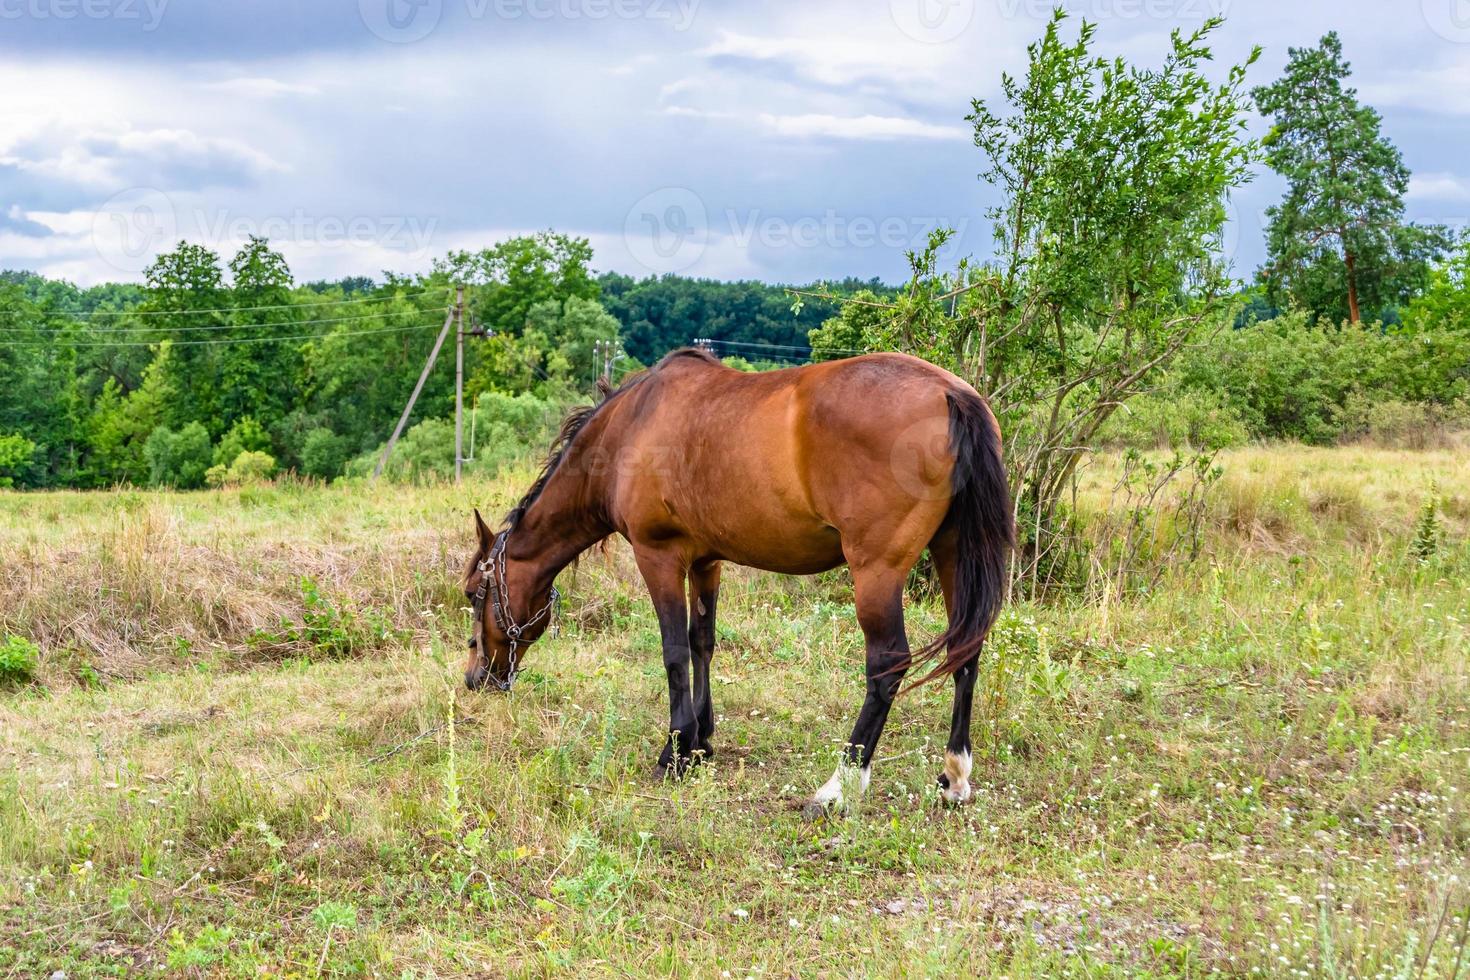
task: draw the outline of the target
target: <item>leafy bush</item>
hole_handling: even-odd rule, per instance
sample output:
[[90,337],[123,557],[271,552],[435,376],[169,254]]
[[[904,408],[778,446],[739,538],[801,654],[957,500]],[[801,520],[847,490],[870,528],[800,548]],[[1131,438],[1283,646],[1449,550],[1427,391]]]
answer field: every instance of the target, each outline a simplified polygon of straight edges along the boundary
[[270,436],[256,420],[249,416],[244,416],[235,422],[233,426],[222,436],[214,454],[214,464],[228,466],[242,453],[249,452],[268,453],[272,448]]
[[1354,394],[1374,404],[1392,400],[1450,406],[1470,393],[1470,331],[1384,332],[1379,326],[1311,326],[1303,314],[1290,314],[1224,333],[1182,357],[1175,372],[1181,389],[1202,393],[1217,393],[1253,437],[1294,439],[1315,444],[1330,444],[1344,436],[1344,425],[1355,417],[1345,409]]
[[270,479],[276,471],[276,461],[270,454],[262,452],[246,451],[239,454],[227,468],[221,465],[210,466],[206,474],[206,479],[210,486],[237,486],[263,482]]
[[34,443],[20,435],[0,435],[0,488],[13,486],[14,477],[21,469],[29,464],[36,448]]
[[1138,449],[1220,449],[1243,444],[1250,438],[1247,429],[1222,392],[1185,390],[1172,386],[1162,391],[1140,396],[1132,400],[1113,416],[1099,435],[1103,444]]
[[1379,445],[1412,449],[1440,448],[1451,444],[1451,432],[1470,423],[1470,405],[1462,400],[1453,405],[1445,406],[1430,402],[1410,402],[1391,398],[1375,402],[1359,392],[1352,392],[1338,416],[1344,440],[1363,440]]
[[[466,415],[465,450],[467,456],[473,449],[474,459],[466,464],[470,472],[493,474],[504,464],[543,452],[553,437],[563,406],[556,402],[526,393],[514,395],[486,391],[479,399],[479,409]],[[426,419],[409,428],[401,438],[385,471],[387,477],[396,481],[420,482],[452,475],[454,467],[454,425],[451,419]],[[382,454],[383,446],[354,458],[347,466],[348,476],[365,477],[371,474]],[[471,443],[471,416],[473,416],[473,447]]]
[[39,651],[35,644],[23,637],[8,634],[0,644],[0,684],[15,684],[26,683],[32,680],[39,661]]
[[317,428],[307,434],[301,448],[301,471],[307,475],[327,480],[340,476],[351,454],[350,442],[346,437],[337,435],[330,428]]
[[190,422],[176,432],[163,426],[154,429],[144,444],[144,457],[148,467],[150,485],[170,486],[182,489],[194,489],[203,486],[211,457],[210,437],[204,426],[198,422]]

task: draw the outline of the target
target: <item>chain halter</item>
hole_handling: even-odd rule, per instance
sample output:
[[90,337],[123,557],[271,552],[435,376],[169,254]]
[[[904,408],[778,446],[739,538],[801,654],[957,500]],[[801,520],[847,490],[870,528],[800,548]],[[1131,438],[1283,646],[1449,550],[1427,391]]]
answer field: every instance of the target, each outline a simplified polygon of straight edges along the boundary
[[[498,534],[489,554],[476,565],[482,579],[475,594],[473,606],[475,635],[477,643],[483,643],[483,619],[487,594],[494,622],[509,640],[509,669],[504,682],[488,676],[500,691],[510,692],[518,674],[517,651],[525,632],[543,620],[553,615],[560,598],[560,593],[553,584],[546,604],[525,623],[517,624],[509,608],[509,594],[506,578],[505,546],[511,529],[506,529]],[[486,652],[481,648],[480,655],[488,663]]]

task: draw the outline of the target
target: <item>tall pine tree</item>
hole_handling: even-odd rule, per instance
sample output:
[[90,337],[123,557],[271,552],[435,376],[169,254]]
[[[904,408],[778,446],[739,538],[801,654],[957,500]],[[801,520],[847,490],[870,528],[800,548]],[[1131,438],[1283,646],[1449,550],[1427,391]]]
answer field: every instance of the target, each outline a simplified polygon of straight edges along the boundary
[[1274,126],[1264,141],[1267,163],[1289,181],[1286,199],[1267,211],[1269,264],[1262,271],[1272,301],[1282,306],[1288,299],[1320,316],[1359,322],[1365,313],[1382,317],[1424,287],[1432,261],[1443,253],[1449,241],[1443,229],[1405,222],[1403,200],[1411,176],[1397,148],[1381,133],[1379,113],[1358,101],[1356,90],[1345,84],[1350,74],[1337,33],[1328,33],[1317,47],[1290,49],[1286,73],[1274,83],[1254,89],[1253,96],[1262,114],[1273,117]]

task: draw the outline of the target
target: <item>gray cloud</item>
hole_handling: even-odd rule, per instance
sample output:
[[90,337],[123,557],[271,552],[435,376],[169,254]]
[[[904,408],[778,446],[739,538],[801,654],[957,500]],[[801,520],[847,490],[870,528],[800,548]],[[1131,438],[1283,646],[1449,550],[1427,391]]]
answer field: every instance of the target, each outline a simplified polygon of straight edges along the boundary
[[[190,229],[273,229],[301,277],[426,268],[424,253],[487,244],[503,234],[551,227],[592,237],[599,267],[653,273],[625,236],[638,203],[671,188],[690,191],[704,211],[709,241],[686,272],[786,280],[904,274],[903,232],[937,220],[965,227],[955,254],[986,255],[992,243],[984,212],[994,194],[975,178],[982,165],[963,120],[973,96],[994,97],[1002,70],[1019,70],[1048,13],[1020,0],[956,0],[964,20],[930,29],[899,0],[407,0],[256,0],[249,5],[169,1],[150,30],[144,0],[0,0],[0,79],[8,90],[8,138],[0,134],[0,206],[17,205],[27,228],[90,228],[90,213],[130,186],[167,193]],[[1264,82],[1281,70],[1288,45],[1310,44],[1327,29],[1340,29],[1364,96],[1374,100],[1420,181],[1411,209],[1417,217],[1451,221],[1467,205],[1454,191],[1470,182],[1465,93],[1445,88],[1470,70],[1470,45],[1447,38],[1426,19],[1367,0],[1297,2],[1289,18],[1266,0],[1232,0],[1216,44],[1220,72],[1260,41],[1268,50],[1251,79]],[[1068,8],[1100,20],[1099,48],[1153,64],[1163,55],[1169,30],[1199,25],[1203,0],[1075,0]],[[1279,183],[1265,174],[1237,196],[1233,255],[1240,273],[1251,272],[1261,256],[1260,214],[1281,193]],[[425,249],[396,249],[390,236],[337,249],[322,244],[324,224],[427,228]],[[87,3],[133,4],[140,17],[5,17],[5,10]],[[79,248],[51,267],[77,277],[117,276]],[[0,222],[0,250],[28,233]],[[888,223],[896,235],[865,234]]]

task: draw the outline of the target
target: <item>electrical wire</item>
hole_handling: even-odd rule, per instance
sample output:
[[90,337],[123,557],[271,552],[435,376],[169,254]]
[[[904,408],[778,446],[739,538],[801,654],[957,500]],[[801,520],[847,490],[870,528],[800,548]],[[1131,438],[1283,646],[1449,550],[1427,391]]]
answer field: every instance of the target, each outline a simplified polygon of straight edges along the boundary
[[708,339],[704,342],[729,346],[762,349],[776,349],[801,352],[816,353],[836,353],[859,354],[869,353],[869,351],[831,347],[800,347],[759,342],[743,342],[715,339]]
[[69,314],[64,314],[74,318],[85,318],[95,316],[170,316],[216,313],[248,312],[308,307],[342,305],[352,303],[379,301],[390,298],[407,298],[437,292],[448,292],[450,287],[431,287],[425,289],[379,297],[373,296],[325,301],[314,303],[295,303],[253,306],[196,309],[173,311],[96,310]]
[[327,339],[332,338],[406,333],[440,327],[438,320],[412,326],[352,331],[344,331],[291,335],[272,335],[251,337],[197,340],[181,340],[161,339],[146,341],[86,342],[75,343],[59,342],[29,342],[0,339],[0,347],[31,349],[44,349],[96,347],[135,347],[154,346],[166,342],[174,346],[227,345]]
[[[170,327],[123,327],[111,326],[86,328],[95,333],[120,333],[129,334],[146,332],[166,333],[261,328],[273,326],[286,327],[296,327],[316,324],[378,319],[400,316],[447,312],[449,307],[407,311],[393,311],[342,317],[312,319],[271,324],[216,324]],[[27,328],[12,325],[0,326],[0,331],[21,332]],[[44,332],[59,333],[61,328],[55,328]]]

